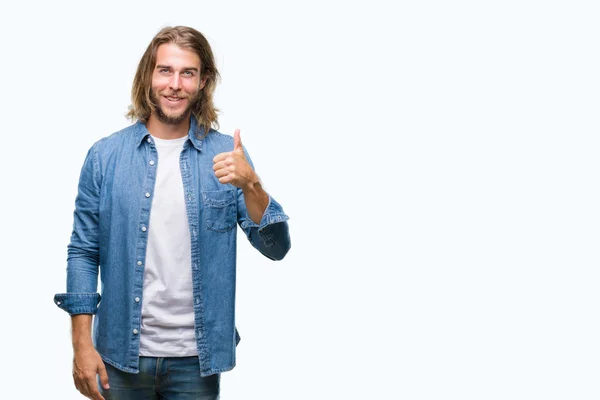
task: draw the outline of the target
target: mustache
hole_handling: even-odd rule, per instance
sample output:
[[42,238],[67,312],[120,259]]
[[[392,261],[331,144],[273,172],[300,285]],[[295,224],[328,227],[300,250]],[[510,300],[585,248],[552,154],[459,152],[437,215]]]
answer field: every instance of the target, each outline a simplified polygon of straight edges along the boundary
[[162,91],[158,93],[160,96],[175,97],[185,99],[190,99],[193,98],[189,95],[183,92],[176,92],[166,91]]

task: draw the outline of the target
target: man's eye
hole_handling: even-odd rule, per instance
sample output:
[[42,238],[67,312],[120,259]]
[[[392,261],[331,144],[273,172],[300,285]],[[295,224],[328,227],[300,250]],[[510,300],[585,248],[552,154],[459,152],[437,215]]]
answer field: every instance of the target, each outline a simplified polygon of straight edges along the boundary
[[190,71],[184,71],[183,74],[187,76],[193,76],[193,73]]
[[164,73],[162,74],[167,73],[169,72],[169,69],[165,68],[161,68],[160,70],[159,68],[159,73]]

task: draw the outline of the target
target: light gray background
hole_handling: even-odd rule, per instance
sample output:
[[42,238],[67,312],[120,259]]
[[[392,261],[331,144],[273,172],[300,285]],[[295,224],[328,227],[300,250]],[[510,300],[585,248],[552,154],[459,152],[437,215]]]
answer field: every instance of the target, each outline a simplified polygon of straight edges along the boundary
[[292,249],[284,261],[273,263],[240,241],[236,320],[241,336],[235,369],[222,375],[222,399],[545,399],[599,399],[599,284],[600,196],[599,188],[599,11],[594,1],[520,1],[420,1],[391,3],[382,1],[216,2],[185,1],[171,2],[32,2],[4,5],[0,11],[2,102],[0,241],[2,323],[0,345],[3,392],[20,399],[80,399],[72,383],[69,317],[52,303],[54,293],[64,291],[66,256],[79,172],[86,152],[93,142],[130,124],[124,118],[135,68],[150,39],[163,25],[191,25],[205,33],[212,45],[223,80],[216,93],[222,132],[232,134],[237,127],[266,186],[290,216]]

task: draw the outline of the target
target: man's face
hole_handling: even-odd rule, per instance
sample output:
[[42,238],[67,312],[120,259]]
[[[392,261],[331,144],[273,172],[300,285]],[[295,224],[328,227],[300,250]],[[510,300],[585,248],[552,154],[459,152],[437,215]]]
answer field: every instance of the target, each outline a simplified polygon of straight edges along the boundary
[[152,76],[152,82],[151,99],[157,106],[155,115],[159,121],[166,124],[175,125],[189,118],[190,109],[197,100],[206,80],[200,78],[200,60],[197,54],[189,50],[184,49],[173,43],[167,43],[159,46],[157,52],[156,64]]

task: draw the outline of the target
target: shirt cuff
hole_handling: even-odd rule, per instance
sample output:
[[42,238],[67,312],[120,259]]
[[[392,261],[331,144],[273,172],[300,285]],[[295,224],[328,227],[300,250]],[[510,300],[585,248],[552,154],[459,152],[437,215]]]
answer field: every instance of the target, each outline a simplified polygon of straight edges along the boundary
[[54,295],[54,301],[57,306],[72,315],[81,314],[96,314],[98,310],[98,305],[101,299],[100,293],[62,293]]
[[290,219],[284,212],[280,204],[278,203],[269,195],[269,202],[267,206],[259,224],[257,224],[248,216],[242,224],[242,228],[258,228],[259,232],[264,228],[269,225],[280,222],[284,222]]

